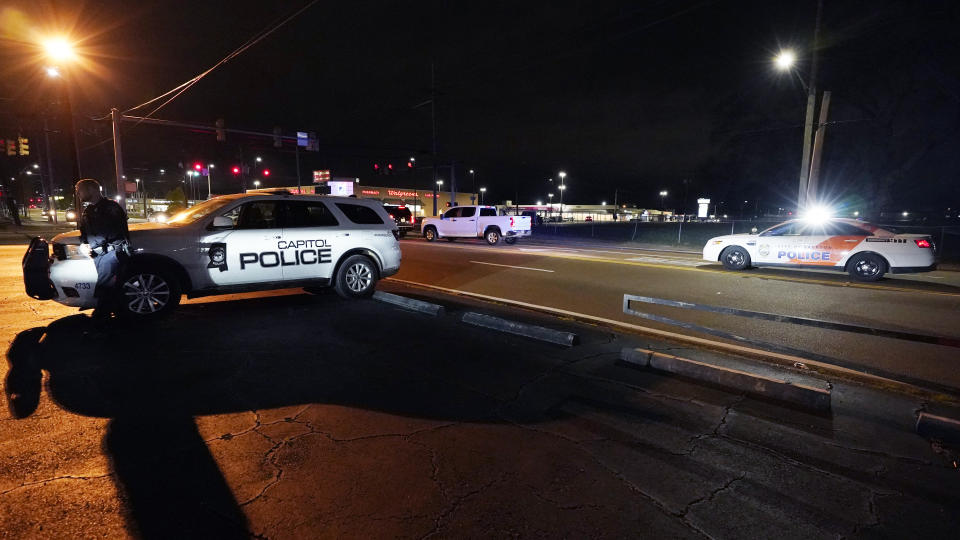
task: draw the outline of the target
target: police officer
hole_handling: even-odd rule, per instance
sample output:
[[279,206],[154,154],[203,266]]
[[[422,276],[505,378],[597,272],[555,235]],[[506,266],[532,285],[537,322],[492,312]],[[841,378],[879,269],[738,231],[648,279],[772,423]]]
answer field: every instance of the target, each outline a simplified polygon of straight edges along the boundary
[[82,179],[75,185],[76,197],[80,204],[88,203],[79,220],[81,242],[89,244],[99,277],[93,295],[99,300],[93,314],[94,319],[101,321],[106,320],[119,304],[119,279],[122,265],[129,253],[129,236],[126,212],[118,203],[102,196],[100,184],[94,179]]

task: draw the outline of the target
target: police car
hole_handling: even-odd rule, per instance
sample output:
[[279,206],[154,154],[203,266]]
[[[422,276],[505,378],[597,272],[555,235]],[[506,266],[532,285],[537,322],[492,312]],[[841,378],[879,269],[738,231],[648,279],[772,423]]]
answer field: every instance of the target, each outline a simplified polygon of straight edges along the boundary
[[[133,253],[121,278],[122,314],[134,319],[153,319],[177,307],[183,293],[190,297],[281,288],[331,286],[344,298],[366,297],[373,293],[377,280],[398,272],[401,260],[396,224],[379,202],[352,198],[260,192],[217,197],[187,209],[163,223],[132,224],[129,228]],[[24,275],[28,295],[84,309],[95,307],[94,287],[98,277],[87,246],[80,243],[79,230],[54,236],[49,263],[38,263],[47,247],[36,238],[24,258]]]
[[703,248],[703,260],[720,261],[728,270],[741,270],[756,266],[812,267],[847,271],[852,278],[861,281],[876,281],[886,273],[905,273],[930,271],[935,268],[934,245],[930,236],[915,234],[899,234],[859,220],[835,218],[818,220],[794,219],[777,225],[757,234],[738,234],[715,237],[709,240]]

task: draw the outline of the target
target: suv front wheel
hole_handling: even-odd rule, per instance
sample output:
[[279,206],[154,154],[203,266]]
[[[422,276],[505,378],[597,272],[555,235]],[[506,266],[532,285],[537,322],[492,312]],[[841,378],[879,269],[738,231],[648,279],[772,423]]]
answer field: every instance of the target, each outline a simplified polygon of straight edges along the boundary
[[370,258],[363,255],[352,255],[341,264],[335,277],[334,289],[342,298],[364,298],[372,295],[376,284],[378,272],[376,265]]
[[178,281],[171,273],[164,269],[152,269],[135,267],[123,275],[120,289],[117,309],[118,315],[134,321],[144,321],[156,319],[165,316],[179,305],[181,297],[181,290]]

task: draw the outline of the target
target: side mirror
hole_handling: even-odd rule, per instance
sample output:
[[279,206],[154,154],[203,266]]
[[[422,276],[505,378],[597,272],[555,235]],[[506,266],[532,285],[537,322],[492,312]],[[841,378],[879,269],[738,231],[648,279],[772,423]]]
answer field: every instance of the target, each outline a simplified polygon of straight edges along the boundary
[[224,216],[216,216],[212,223],[212,228],[217,229],[233,228],[234,224],[232,220],[228,217]]

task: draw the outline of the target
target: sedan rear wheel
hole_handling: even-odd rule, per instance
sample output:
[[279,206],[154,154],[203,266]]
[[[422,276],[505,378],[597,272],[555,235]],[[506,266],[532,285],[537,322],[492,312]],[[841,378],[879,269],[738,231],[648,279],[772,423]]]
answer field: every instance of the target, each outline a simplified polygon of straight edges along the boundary
[[882,278],[886,270],[886,262],[880,257],[876,255],[867,253],[868,254],[854,255],[851,259],[848,265],[848,272],[851,277],[856,280],[869,282],[878,280]]

